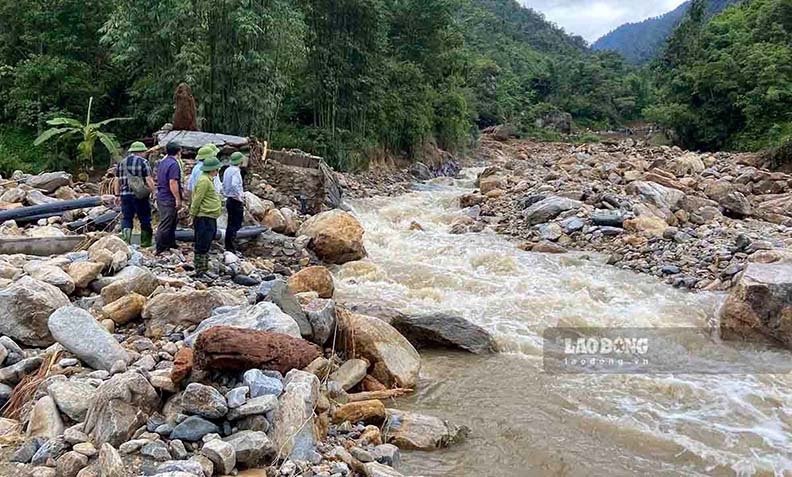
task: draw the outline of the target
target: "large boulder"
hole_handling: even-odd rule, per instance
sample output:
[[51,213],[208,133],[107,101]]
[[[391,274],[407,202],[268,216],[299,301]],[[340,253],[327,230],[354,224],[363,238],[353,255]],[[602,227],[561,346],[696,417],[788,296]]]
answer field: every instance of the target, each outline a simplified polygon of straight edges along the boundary
[[68,273],[77,289],[82,289],[88,287],[89,284],[99,276],[104,268],[104,264],[98,262],[85,261],[81,262],[76,262],[69,264]]
[[730,182],[723,180],[719,180],[708,185],[705,190],[705,194],[711,199],[716,201],[724,210],[728,214],[740,217],[749,216],[753,214],[753,208],[745,195],[738,191],[735,185]]
[[364,229],[355,217],[346,212],[336,209],[315,215],[305,222],[299,230],[299,235],[304,235],[310,237],[309,247],[324,261],[337,264],[342,264],[350,261],[359,260],[366,256],[366,251],[363,242]]
[[320,349],[315,345],[306,341],[283,334],[235,328],[224,326],[215,326],[200,334],[194,344],[195,367],[206,370],[224,369],[240,371],[255,368],[275,370],[285,374],[292,369],[302,369],[321,354]]
[[43,190],[47,193],[50,194],[54,192],[59,188],[63,186],[67,186],[71,184],[72,176],[66,172],[61,171],[57,172],[49,172],[33,176],[27,179],[26,184],[34,188]]
[[61,290],[65,294],[69,295],[74,292],[75,288],[74,280],[62,269],[56,266],[42,262],[33,261],[24,265],[23,270],[29,275],[35,279],[54,286]]
[[110,278],[109,283],[104,285],[101,289],[101,296],[105,305],[109,304],[131,293],[136,293],[145,297],[149,296],[159,285],[159,281],[153,273],[146,269],[135,266],[126,267],[114,277]]
[[318,438],[314,421],[315,417],[314,410],[319,398],[319,380],[315,375],[301,370],[292,370],[286,375],[284,392],[279,399],[279,405],[273,421],[273,429],[271,436],[277,449],[279,449],[284,458],[290,458],[294,460],[313,461],[316,453],[315,449]]
[[665,211],[674,211],[678,209],[680,201],[684,199],[685,195],[682,191],[672,188],[667,187],[651,181],[634,181],[627,186],[627,192],[640,196],[641,200]]
[[216,308],[213,312],[211,317],[201,322],[194,332],[185,341],[188,346],[192,346],[200,334],[213,327],[224,326],[249,330],[265,331],[284,334],[297,338],[301,338],[299,327],[293,318],[283,312],[276,304],[269,302],[261,302],[255,305],[246,305]]
[[95,395],[96,389],[92,385],[85,381],[65,380],[58,380],[52,382],[47,388],[48,394],[52,397],[58,408],[72,420],[78,422],[84,421],[91,401]]
[[494,353],[497,349],[496,343],[488,331],[459,316],[438,313],[434,314],[415,316],[403,316],[390,323],[417,348],[441,347],[462,349],[477,354]]
[[431,450],[446,447],[464,438],[470,430],[465,427],[452,425],[438,418],[394,409],[387,409],[387,421],[385,425],[384,436],[386,440],[402,449],[417,450]]
[[116,447],[129,440],[140,426],[146,423],[150,414],[159,408],[159,399],[155,390],[146,379],[140,374],[131,371],[122,374],[118,374],[106,381],[97,389],[96,394],[89,407],[84,426],[84,432],[89,435],[97,446],[108,443]]
[[95,369],[110,371],[117,361],[129,362],[129,356],[114,337],[87,311],[73,306],[67,306],[58,309],[50,316],[48,326],[54,339],[88,365]]
[[312,327],[296,296],[289,290],[287,282],[281,279],[263,281],[257,289],[257,301],[269,301],[277,305],[283,312],[292,317],[299,327],[300,332],[302,336],[311,336],[312,332]]
[[574,210],[584,206],[581,202],[568,198],[556,196],[551,196],[534,203],[524,210],[522,214],[528,221],[530,225],[544,223],[555,218],[563,212],[569,210]]
[[334,284],[332,275],[326,267],[320,266],[313,266],[302,269],[288,278],[287,284],[290,291],[295,294],[305,292],[316,292],[320,298],[332,298],[334,291]]
[[118,252],[122,252],[130,256],[129,246],[119,236],[110,234],[112,235],[106,235],[95,242],[88,248],[89,258],[103,250],[107,251],[112,255]]
[[753,340],[760,339],[777,341],[792,350],[792,263],[779,261],[771,263],[749,263],[735,286],[731,291],[720,311],[721,325],[721,332],[724,338],[733,338]]
[[54,286],[40,281],[28,276],[25,276],[0,291],[0,334],[8,336],[17,341],[29,346],[44,347],[55,343],[48,327],[48,320],[51,314],[57,309],[70,304],[69,298],[60,290]]
[[182,326],[186,327],[200,323],[210,317],[214,308],[246,304],[246,299],[241,293],[227,291],[219,289],[210,289],[160,293],[149,300],[143,310],[142,317],[148,321],[146,335],[156,337],[163,336],[169,326]]
[[344,347],[349,355],[366,359],[372,366],[371,375],[388,387],[414,388],[417,382],[421,363],[419,354],[408,340],[403,336],[392,326],[377,318],[340,311],[338,317],[338,323],[341,334],[344,338]]

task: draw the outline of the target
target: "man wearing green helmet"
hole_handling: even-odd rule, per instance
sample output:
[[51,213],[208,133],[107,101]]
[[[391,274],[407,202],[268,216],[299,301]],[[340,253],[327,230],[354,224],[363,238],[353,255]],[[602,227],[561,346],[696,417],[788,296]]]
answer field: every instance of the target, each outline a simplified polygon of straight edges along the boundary
[[230,158],[230,166],[225,170],[222,181],[223,191],[223,195],[226,199],[226,206],[228,214],[228,222],[225,237],[225,247],[228,252],[237,253],[235,242],[237,234],[243,223],[244,209],[244,192],[243,181],[239,165],[243,163],[244,155],[240,152],[234,152]]
[[122,216],[122,237],[127,243],[131,242],[134,219],[136,215],[141,224],[141,247],[148,247],[152,246],[153,230],[151,224],[151,214],[150,195],[155,189],[154,182],[148,162],[139,154],[147,151],[146,145],[138,141],[133,143],[128,150],[129,154],[116,165],[116,179],[114,187],[117,203],[121,206]]
[[204,145],[198,152],[196,159],[202,162],[202,172],[194,187],[191,201],[190,214],[192,218],[195,235],[194,248],[194,264],[197,277],[207,273],[209,266],[209,252],[217,230],[217,218],[221,215],[222,201],[221,197],[214,185],[214,181],[222,165],[216,156],[216,152]]
[[[203,159],[200,158],[209,156],[201,156],[201,150],[205,153],[211,152],[216,158],[220,151],[216,145],[211,143],[205,145],[200,148],[196,157],[196,163],[189,177],[187,185],[187,191],[192,192],[201,176],[203,165]],[[219,177],[215,176],[212,183],[219,194],[222,190],[222,186]]]

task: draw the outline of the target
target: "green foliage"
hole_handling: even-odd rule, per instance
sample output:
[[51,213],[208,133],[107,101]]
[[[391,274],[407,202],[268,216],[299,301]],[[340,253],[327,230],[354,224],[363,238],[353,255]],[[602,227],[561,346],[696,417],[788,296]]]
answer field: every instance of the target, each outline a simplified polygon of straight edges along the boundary
[[38,146],[54,138],[61,140],[67,140],[73,138],[79,138],[80,140],[76,147],[79,167],[93,170],[94,164],[94,151],[96,142],[99,141],[107,151],[112,159],[118,159],[120,146],[114,134],[104,132],[100,129],[112,123],[128,119],[129,118],[113,118],[93,123],[91,121],[91,113],[94,97],[90,97],[85,122],[81,123],[75,119],[60,117],[51,119],[45,122],[52,128],[45,131],[35,139],[33,145]]
[[33,147],[34,135],[21,128],[10,126],[0,126],[0,173],[4,178],[12,175],[14,171],[19,170],[28,173],[37,173],[54,167],[59,161],[55,149],[44,147]]
[[661,88],[659,103],[646,109],[647,117],[673,129],[679,143],[686,147],[701,149],[730,149],[753,150],[776,146],[792,139],[792,46],[792,0],[754,0],[729,9],[709,22],[704,21],[703,1],[697,0],[691,9],[691,14],[676,31],[656,68]]

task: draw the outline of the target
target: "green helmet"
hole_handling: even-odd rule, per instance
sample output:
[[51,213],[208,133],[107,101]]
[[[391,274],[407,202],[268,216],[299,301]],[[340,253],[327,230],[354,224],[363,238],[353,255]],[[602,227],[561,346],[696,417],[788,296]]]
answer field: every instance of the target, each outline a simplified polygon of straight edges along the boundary
[[205,160],[201,170],[204,172],[219,170],[221,168],[221,164],[219,160],[215,157],[210,157]]
[[128,150],[130,153],[143,152],[147,151],[148,148],[146,147],[144,143],[140,141],[137,141],[132,143]]
[[230,157],[230,163],[233,165],[238,165],[242,163],[245,157],[242,153],[237,151],[233,153]]
[[217,145],[213,144],[215,143],[211,143],[206,145],[209,147],[217,154],[221,151],[220,150]]
[[216,160],[217,151],[213,149],[210,145],[206,145],[201,147],[198,151],[196,156],[196,160],[200,161],[204,161],[210,158],[215,158]]

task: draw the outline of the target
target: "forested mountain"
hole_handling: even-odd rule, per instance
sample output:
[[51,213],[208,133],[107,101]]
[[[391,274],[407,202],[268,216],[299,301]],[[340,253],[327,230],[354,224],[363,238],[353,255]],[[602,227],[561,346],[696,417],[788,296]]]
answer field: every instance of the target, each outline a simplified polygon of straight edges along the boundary
[[[555,109],[571,112],[581,124],[614,124],[641,111],[644,86],[616,55],[590,55],[581,38],[570,36],[513,0],[171,0],[56,0],[44,3],[34,0],[0,2],[0,158],[3,171],[36,163],[42,150],[25,147],[52,116],[84,117],[89,97],[94,97],[94,117],[129,116],[132,120],[114,126],[122,141],[145,136],[171,119],[173,88],[183,80],[190,84],[198,103],[202,129],[269,138],[276,147],[298,147],[324,156],[340,167],[359,167],[373,156],[391,155],[414,157],[430,143],[452,151],[466,147],[478,127],[507,121],[527,130],[536,116]],[[46,157],[68,161],[69,143],[47,152]]]
[[[637,64],[643,64],[657,57],[663,49],[666,41],[683,19],[690,8],[691,2],[687,1],[675,9],[665,14],[636,23],[628,23],[617,28],[596,41],[590,46],[597,51],[614,51],[619,53],[632,63]],[[723,11],[727,7],[743,0],[708,0],[707,11],[708,17]]]
[[792,24],[792,0],[750,0],[728,10],[708,21],[704,0],[694,0],[688,15],[669,40],[667,47],[654,67],[659,92],[656,104],[645,111],[650,118],[674,130],[680,144],[690,148],[716,150],[724,148],[729,149],[754,150],[792,143]]

